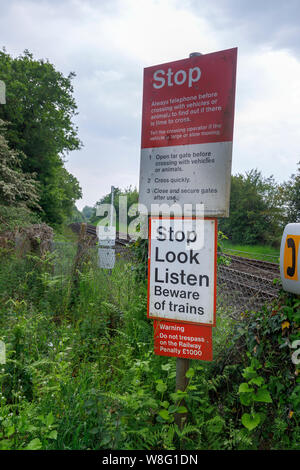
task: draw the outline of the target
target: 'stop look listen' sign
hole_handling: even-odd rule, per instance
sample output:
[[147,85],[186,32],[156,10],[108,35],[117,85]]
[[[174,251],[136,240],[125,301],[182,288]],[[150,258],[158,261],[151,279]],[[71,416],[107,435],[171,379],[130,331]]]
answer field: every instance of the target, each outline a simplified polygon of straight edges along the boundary
[[148,318],[160,319],[212,326],[216,325],[216,261],[217,239],[217,223],[215,219],[172,218],[166,218],[151,217],[149,234],[148,299]]
[[178,204],[182,209],[185,203],[185,215],[195,215],[195,203],[204,204],[205,216],[220,217],[229,216],[229,202],[235,95],[237,48],[227,50],[145,68],[144,74],[143,110],[140,172],[140,203],[147,207],[148,213],[155,216],[165,212],[157,207]]

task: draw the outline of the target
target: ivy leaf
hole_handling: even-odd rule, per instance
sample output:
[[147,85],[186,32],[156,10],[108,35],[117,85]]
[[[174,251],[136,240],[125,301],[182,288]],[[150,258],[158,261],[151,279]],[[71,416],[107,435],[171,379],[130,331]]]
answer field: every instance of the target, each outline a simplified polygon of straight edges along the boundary
[[57,438],[58,433],[57,432],[56,430],[52,430],[48,436],[49,439],[53,439],[56,440]]
[[156,389],[158,392],[162,393],[166,391],[167,389],[167,385],[165,383],[161,382],[157,384]]
[[248,393],[241,393],[240,396],[240,401],[242,405],[248,406],[252,404],[253,400],[252,394]]
[[172,405],[168,408],[168,412],[172,414],[173,413],[175,413],[178,409],[177,405]]
[[257,376],[257,372],[256,371],[253,367],[250,366],[245,368],[243,373],[242,374],[244,378],[248,380],[253,378]]
[[249,393],[254,391],[254,389],[250,387],[249,387],[248,383],[244,382],[245,383],[241,383],[239,387],[239,393]]
[[54,417],[52,412],[50,412],[47,416],[45,422],[46,426],[49,427],[53,424],[54,420]]
[[187,393],[186,391],[177,390],[175,393],[172,393],[170,394],[171,398],[174,402],[179,401],[186,397]]
[[192,378],[194,376],[195,372],[193,368],[189,368],[186,373],[187,374],[185,374],[187,378]]
[[256,376],[258,377],[255,377],[249,381],[249,384],[254,384],[258,386],[261,386],[264,382],[264,378],[262,377]]
[[42,444],[40,440],[41,439],[36,438],[32,440],[31,440],[27,446],[26,445],[25,450],[40,450],[42,448]]
[[270,393],[267,389],[259,389],[253,396],[254,401],[258,402],[271,403],[272,403],[272,399]]
[[155,399],[150,397],[151,398],[148,398],[145,402],[145,406],[151,408],[156,409],[159,405],[159,404]]
[[180,406],[177,411],[179,413],[187,413],[188,411],[186,407],[184,406]]
[[257,413],[252,414],[254,415],[247,414],[249,413],[244,413],[241,420],[243,425],[250,431],[257,427],[260,423],[260,415]]
[[169,414],[168,410],[164,409],[163,409],[159,411],[159,416],[160,416],[165,420],[169,420]]
[[164,401],[160,403],[163,408],[168,408],[169,406],[169,402],[168,401]]

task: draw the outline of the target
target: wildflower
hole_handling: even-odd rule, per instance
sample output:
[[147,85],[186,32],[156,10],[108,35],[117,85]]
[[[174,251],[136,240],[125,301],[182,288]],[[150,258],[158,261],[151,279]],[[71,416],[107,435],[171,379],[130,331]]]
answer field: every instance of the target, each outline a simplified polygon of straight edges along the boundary
[[287,320],[283,322],[281,326],[282,327],[282,331],[284,331],[284,329],[288,329],[290,325],[290,324]]

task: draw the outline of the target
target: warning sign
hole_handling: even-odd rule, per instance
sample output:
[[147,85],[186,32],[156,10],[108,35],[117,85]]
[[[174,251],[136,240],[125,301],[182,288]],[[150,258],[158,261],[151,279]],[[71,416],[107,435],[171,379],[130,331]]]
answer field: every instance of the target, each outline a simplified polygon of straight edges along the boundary
[[206,325],[215,326],[216,296],[216,260],[217,238],[217,221],[213,219],[179,218],[162,218],[150,217],[148,271],[148,318],[164,319]]
[[113,269],[115,264],[115,249],[111,248],[103,248],[99,247],[98,249],[99,265],[100,268],[109,269]]
[[[197,203],[205,205],[205,216],[222,217],[229,215],[229,203],[235,96],[237,49],[235,48],[145,68],[144,73],[143,107],[141,148],[139,202],[145,206],[150,215],[170,215],[164,210],[160,210],[157,206],[162,203],[165,210],[166,205],[179,204],[180,206]],[[189,215],[196,215],[195,207]]]
[[212,340],[212,328],[208,326],[200,326],[196,325],[154,320],[154,350],[155,354],[164,356],[179,357],[189,359],[197,359],[207,361],[212,361],[213,357]]

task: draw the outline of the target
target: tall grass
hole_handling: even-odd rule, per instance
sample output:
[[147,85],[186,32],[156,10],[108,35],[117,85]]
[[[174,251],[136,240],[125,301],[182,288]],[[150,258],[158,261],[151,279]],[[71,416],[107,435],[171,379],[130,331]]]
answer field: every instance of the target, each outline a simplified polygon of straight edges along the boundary
[[[186,392],[175,394],[176,359],[154,355],[152,322],[146,317],[146,284],[137,281],[134,263],[119,256],[112,272],[98,268],[96,251],[92,250],[78,276],[78,283],[73,283],[72,270],[76,249],[76,245],[60,239],[55,251],[42,260],[34,256],[21,259],[11,255],[3,255],[0,267],[0,340],[5,342],[7,353],[6,364],[0,365],[0,449],[208,449],[255,448],[256,444],[249,433],[240,423],[240,408],[238,388],[246,356],[236,355],[233,359],[226,355],[234,346],[236,326],[221,305],[218,311],[218,325],[214,332],[214,362],[191,361],[189,385]],[[190,418],[182,430],[174,422],[174,413],[181,411],[179,404],[184,397]]]
[[246,245],[234,244],[227,240],[222,240],[223,248],[225,253],[261,260],[266,261],[277,263],[279,262],[280,250],[271,246],[267,245]]

